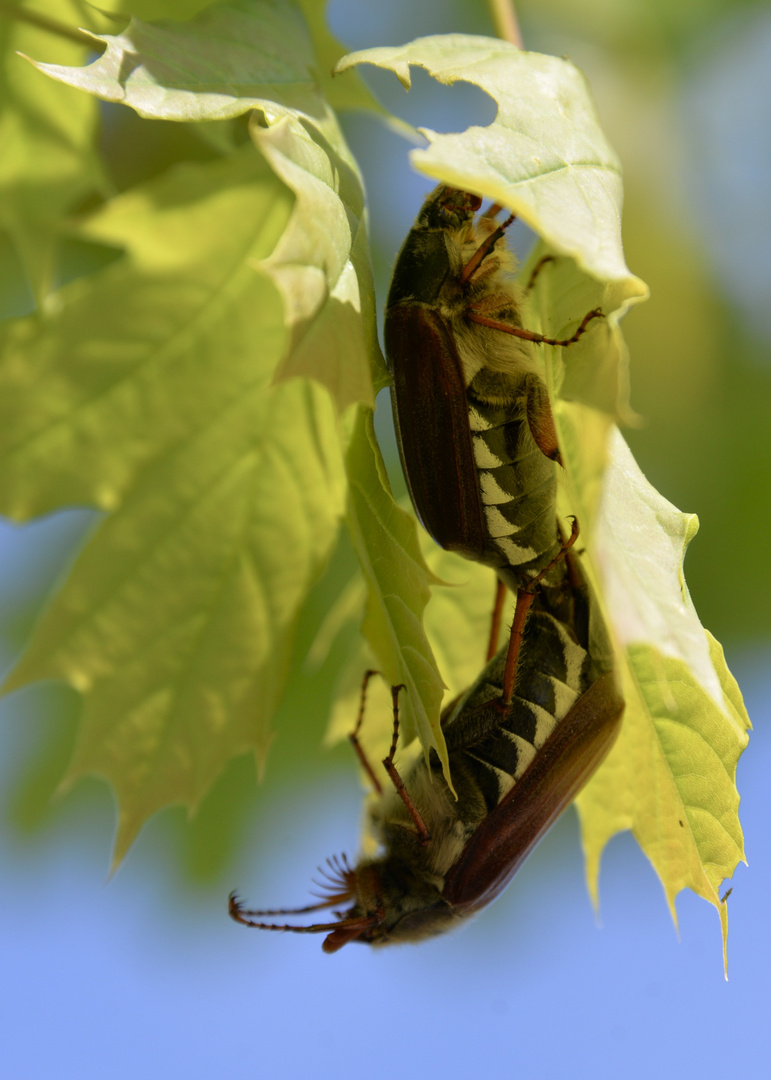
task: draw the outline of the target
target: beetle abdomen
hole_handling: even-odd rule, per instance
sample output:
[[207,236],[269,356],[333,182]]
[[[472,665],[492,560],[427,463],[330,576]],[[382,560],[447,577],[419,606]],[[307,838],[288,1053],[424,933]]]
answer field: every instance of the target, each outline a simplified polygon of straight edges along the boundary
[[[566,611],[564,622],[537,606],[527,624],[518,667],[517,692],[509,704],[501,708],[500,697],[505,659],[504,652],[490,662],[476,683],[443,717],[456,800],[450,792],[434,751],[428,768],[421,755],[398,788],[374,799],[371,820],[384,851],[351,867],[345,858],[328,860],[320,902],[292,910],[248,911],[231,895],[230,913],[238,922],[257,928],[308,933],[326,932],[324,951],[333,952],[352,940],[378,945],[399,941],[415,941],[444,930],[496,898],[542,836],[592,774],[615,740],[623,707],[611,673],[596,675],[596,667],[574,634],[575,616]],[[305,914],[351,901],[349,909],[335,912],[335,921],[296,926],[261,921],[267,916]],[[429,841],[421,840],[415,815],[430,829]],[[409,802],[399,794],[406,784]],[[547,596],[539,596],[537,604],[549,603]]]
[[499,707],[505,662],[505,650],[489,664],[482,676],[456,706],[444,726],[452,774],[456,775],[459,758],[463,758],[464,772],[472,776],[484,798],[488,813],[502,801],[523,774],[560,722],[596,678],[596,671],[588,654],[565,625],[545,612],[537,611],[530,616],[526,638],[520,655],[516,691],[510,708],[502,715]]
[[475,399],[470,389],[468,414],[474,460],[484,520],[485,552],[480,560],[498,569],[512,567],[513,587],[529,576],[533,576],[556,556],[561,545],[556,526],[556,472],[554,463],[545,457],[534,441],[525,412],[524,402],[512,413],[511,406],[490,405]]

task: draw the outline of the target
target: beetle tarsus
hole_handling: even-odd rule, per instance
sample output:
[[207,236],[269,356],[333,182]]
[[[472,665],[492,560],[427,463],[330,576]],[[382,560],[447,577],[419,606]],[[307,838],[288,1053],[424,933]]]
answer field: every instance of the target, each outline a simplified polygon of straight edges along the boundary
[[557,261],[554,255],[544,255],[535,266],[532,271],[525,289],[525,293],[528,294],[534,286],[536,280],[544,266],[551,262]]
[[405,689],[404,683],[392,687],[393,717],[393,731],[392,744],[388,756],[383,760],[383,764],[399,796],[402,800],[416,828],[418,836],[418,841],[423,847],[431,841],[431,834],[423,818],[407,790],[403,780],[395,766],[394,759],[397,747],[399,727],[398,698],[399,691]]
[[488,318],[473,308],[469,307],[466,313],[469,320],[486,327],[497,330],[540,345],[546,344],[551,346],[564,348],[576,343],[586,331],[589,322],[596,318],[605,318],[604,313],[598,308],[591,311],[585,315],[580,325],[570,338],[560,339],[553,339],[541,334],[518,327],[496,320]]
[[376,670],[370,669],[365,672],[362,682],[359,712],[354,729],[349,735],[349,739],[362,766],[366,771],[377,794],[382,795],[383,789],[375,773],[360,744],[358,736],[362,723],[364,714],[367,688],[371,678],[380,673]]

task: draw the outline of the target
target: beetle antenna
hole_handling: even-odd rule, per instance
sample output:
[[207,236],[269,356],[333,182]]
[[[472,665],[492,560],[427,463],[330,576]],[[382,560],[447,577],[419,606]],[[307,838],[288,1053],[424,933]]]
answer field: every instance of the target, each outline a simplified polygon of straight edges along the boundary
[[228,913],[233,920],[248,927],[275,931],[295,933],[329,933],[329,937],[324,944],[325,951],[330,952],[336,951],[349,941],[353,940],[367,930],[375,926],[382,917],[380,912],[369,915],[326,923],[313,924],[306,926],[296,926],[285,924],[265,923],[252,918],[253,915],[270,914],[268,911],[263,913],[244,911],[235,893],[230,893]]
[[265,916],[270,917],[281,915],[300,915],[322,910],[329,907],[340,899],[350,899],[350,897],[341,897],[331,896],[318,903],[309,905],[294,909],[245,909],[235,890],[229,895],[229,911],[232,917],[236,918],[235,911],[248,918],[255,917],[260,918]]

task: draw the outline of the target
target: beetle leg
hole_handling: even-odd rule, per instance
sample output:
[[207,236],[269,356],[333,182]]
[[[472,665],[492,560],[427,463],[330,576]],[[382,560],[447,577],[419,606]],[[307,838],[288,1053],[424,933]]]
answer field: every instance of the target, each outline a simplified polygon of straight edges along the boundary
[[398,692],[406,687],[402,684],[392,687],[393,713],[394,719],[392,744],[389,754],[383,761],[383,765],[414,823],[418,833],[418,841],[423,847],[431,841],[431,834],[424,820],[408,792],[402,779],[393,762],[397,747],[399,726],[398,711]]
[[540,272],[545,265],[550,262],[557,261],[554,255],[544,255],[538,262],[533,269],[525,289],[526,294],[531,291]]
[[354,729],[349,735],[349,739],[358,757],[361,764],[367,773],[377,794],[382,795],[383,789],[359,742],[358,736],[363,720],[367,687],[370,680],[373,676],[380,673],[374,670],[367,670],[362,682],[359,712]]
[[[588,325],[592,319],[605,317],[599,308],[594,309],[585,316],[577,329],[570,338],[562,339],[552,339],[538,333],[485,317],[471,308],[467,308],[466,315],[470,320],[484,326],[501,331],[537,344],[547,344],[552,346],[567,347],[577,342],[585,332]],[[476,258],[475,254],[471,261]]]
[[512,214],[485,239],[466,265],[463,269],[460,276],[460,284],[464,285],[494,247],[498,240],[504,235],[504,231],[514,220],[515,216]]
[[546,457],[562,465],[556,430],[546,388],[540,379],[533,379],[528,382],[526,400],[526,413],[529,427],[535,443]]
[[564,558],[577,539],[580,531],[577,521],[574,517],[570,538],[562,543],[560,551],[550,562],[526,587],[518,590],[514,619],[512,625],[503,679],[503,692],[498,704],[503,712],[510,707],[513,696],[518,658],[526,619],[535,597],[538,585],[560,560]]
[[494,218],[503,208],[502,204],[496,203],[490,204],[490,206],[481,217],[486,218]]
[[486,661],[489,663],[498,650],[498,642],[500,634],[503,607],[507,591],[506,587],[500,578],[496,578],[496,591]]
[[512,624],[504,672],[502,697],[498,700],[498,706],[502,712],[507,711],[512,702],[519,652],[521,647],[523,632],[528,613],[535,598],[535,593],[521,589],[517,592],[517,598],[514,619]]

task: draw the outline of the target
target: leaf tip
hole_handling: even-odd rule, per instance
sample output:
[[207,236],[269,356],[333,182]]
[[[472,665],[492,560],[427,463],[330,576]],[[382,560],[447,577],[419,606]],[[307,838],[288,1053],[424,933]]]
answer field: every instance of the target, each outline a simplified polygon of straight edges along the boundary
[[363,63],[369,63],[392,71],[407,91],[411,89],[411,79],[409,62],[405,60],[394,59],[389,56],[388,60],[383,59],[385,55],[390,54],[392,50],[374,48],[350,53],[338,60],[333,69],[333,74],[339,74]]
[[724,979],[728,983],[728,967],[727,950],[728,928],[727,900],[732,890],[729,888],[717,905],[721,925],[721,929],[723,948],[723,961]]
[[124,811],[119,808],[116,833],[113,845],[111,861],[107,879],[110,881],[121,865],[125,857],[137,836],[141,827],[141,823]]
[[600,918],[599,878],[601,850],[595,848],[590,851],[586,846],[586,841],[584,836],[585,874],[585,880],[596,922],[599,926]]
[[676,907],[676,898],[680,889],[674,889],[669,887],[665,882],[661,881],[664,885],[667,904],[677,937],[679,942],[682,940],[679,926],[679,922]]

